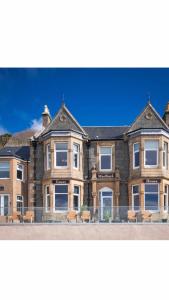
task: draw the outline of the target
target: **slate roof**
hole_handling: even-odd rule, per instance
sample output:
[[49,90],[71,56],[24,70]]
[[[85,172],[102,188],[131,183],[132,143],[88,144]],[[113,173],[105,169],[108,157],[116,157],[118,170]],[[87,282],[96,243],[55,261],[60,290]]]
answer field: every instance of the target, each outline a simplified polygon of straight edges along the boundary
[[24,146],[20,147],[5,147],[1,149],[0,150],[0,157],[2,157],[9,156],[19,158],[23,160],[27,160],[26,161],[30,159],[30,147],[28,146]]
[[88,133],[90,139],[96,140],[101,139],[101,140],[114,139],[122,138],[123,134],[128,131],[130,127],[128,126],[92,126],[86,126],[82,128]]

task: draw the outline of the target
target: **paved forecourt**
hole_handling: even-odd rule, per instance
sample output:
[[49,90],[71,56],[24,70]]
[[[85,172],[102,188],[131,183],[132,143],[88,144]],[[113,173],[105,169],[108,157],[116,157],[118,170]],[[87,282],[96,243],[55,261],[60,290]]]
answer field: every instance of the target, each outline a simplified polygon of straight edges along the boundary
[[0,239],[3,240],[169,240],[169,224],[18,224],[14,225],[0,225]]

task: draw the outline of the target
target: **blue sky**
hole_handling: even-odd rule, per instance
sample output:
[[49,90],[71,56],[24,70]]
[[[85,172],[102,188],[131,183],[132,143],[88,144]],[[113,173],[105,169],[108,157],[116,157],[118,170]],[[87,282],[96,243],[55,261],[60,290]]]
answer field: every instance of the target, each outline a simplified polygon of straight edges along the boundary
[[156,110],[162,115],[166,104],[169,99],[169,69],[136,69],[122,69],[87,68],[61,69],[57,68],[51,69],[34,69],[36,68],[26,69],[21,68],[15,69],[4,69],[0,68],[0,132],[7,131],[12,133],[30,128],[34,123],[35,127],[39,122],[44,105],[47,104],[53,117],[62,103],[63,94],[66,105],[71,112],[81,125],[127,125],[132,123],[145,106],[150,95],[151,101]]

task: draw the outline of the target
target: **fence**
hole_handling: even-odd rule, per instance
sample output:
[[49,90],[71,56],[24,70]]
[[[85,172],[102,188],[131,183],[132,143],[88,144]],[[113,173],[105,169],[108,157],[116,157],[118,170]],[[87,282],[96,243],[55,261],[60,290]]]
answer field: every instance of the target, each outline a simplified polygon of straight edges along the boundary
[[169,212],[161,206],[157,211],[157,208],[151,206],[145,210],[138,209],[137,211],[132,211],[129,207],[125,206],[113,207],[109,206],[99,207],[93,207],[83,206],[79,208],[56,207],[53,209],[42,207],[21,207],[11,208],[2,206],[4,207],[0,207],[0,224],[7,223],[12,224],[28,223],[26,222],[35,223],[94,223],[131,223],[154,222],[158,222],[160,223],[169,221]]

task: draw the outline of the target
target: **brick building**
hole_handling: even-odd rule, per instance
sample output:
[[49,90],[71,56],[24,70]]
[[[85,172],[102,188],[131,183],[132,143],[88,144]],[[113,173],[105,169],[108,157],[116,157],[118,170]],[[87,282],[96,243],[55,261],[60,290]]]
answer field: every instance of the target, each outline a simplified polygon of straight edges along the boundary
[[96,211],[99,210],[100,219],[104,220],[105,208],[113,220],[118,217],[120,210],[150,210],[154,213],[161,210],[168,212],[169,176],[168,160],[169,126],[169,102],[162,119],[159,115],[149,102],[131,126],[88,126],[82,127],[63,103],[56,116],[52,119],[46,105],[42,115],[43,121],[43,130],[37,133],[26,131],[10,138],[7,144],[0,151],[0,215],[3,216],[14,210],[31,209],[36,208],[36,219],[40,221],[42,216],[51,212],[57,215],[71,209],[79,211],[84,204]]

